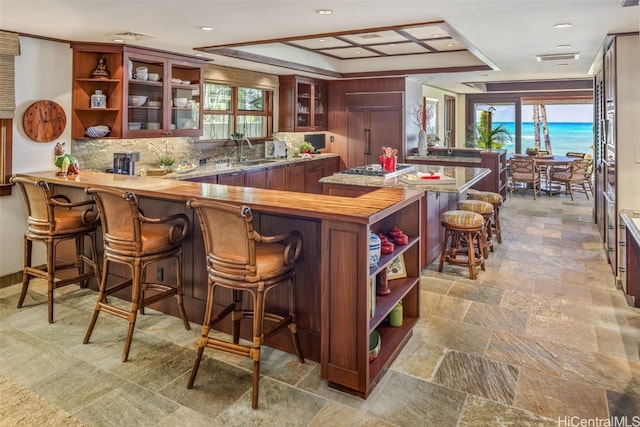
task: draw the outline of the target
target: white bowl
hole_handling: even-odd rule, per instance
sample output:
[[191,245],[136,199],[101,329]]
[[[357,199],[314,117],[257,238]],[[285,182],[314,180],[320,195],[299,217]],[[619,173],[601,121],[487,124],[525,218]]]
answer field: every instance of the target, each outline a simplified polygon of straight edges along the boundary
[[129,122],[128,125],[128,130],[140,130],[142,127],[142,123],[140,122]]
[[181,80],[181,84],[187,85],[191,84],[191,81],[185,80]]
[[176,107],[183,108],[187,106],[187,98],[174,98],[173,100],[175,108]]
[[149,122],[146,124],[146,128],[149,130],[156,130],[160,129],[160,123],[156,122]]
[[178,84],[179,84],[183,81],[181,79],[175,78],[171,78],[171,83]]
[[161,102],[159,101],[151,101],[151,100],[147,102],[147,106],[152,107],[159,107],[161,106]]
[[128,97],[128,101],[130,106],[141,106],[145,104],[147,100],[148,96],[134,95]]
[[148,73],[148,80],[151,81],[159,81],[160,75],[157,73]]
[[109,127],[105,125],[99,125],[97,126],[92,126],[86,129],[85,134],[86,135],[90,137],[98,138],[106,136],[110,131]]

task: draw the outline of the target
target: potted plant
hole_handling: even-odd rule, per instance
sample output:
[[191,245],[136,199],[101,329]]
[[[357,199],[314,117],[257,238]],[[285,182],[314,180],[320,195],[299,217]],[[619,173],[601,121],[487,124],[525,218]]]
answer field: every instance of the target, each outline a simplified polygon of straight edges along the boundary
[[537,148],[533,148],[528,147],[525,151],[526,154],[531,156],[535,156],[539,154],[539,150]]
[[161,167],[167,169],[171,167],[175,162],[175,158],[169,155],[163,155],[158,158]]
[[231,137],[232,140],[240,140],[244,138],[244,134],[242,133],[231,133],[230,137]]
[[311,154],[314,150],[315,152],[315,147],[309,142],[305,141],[300,145],[299,150],[299,152],[302,154],[306,154],[304,153]]

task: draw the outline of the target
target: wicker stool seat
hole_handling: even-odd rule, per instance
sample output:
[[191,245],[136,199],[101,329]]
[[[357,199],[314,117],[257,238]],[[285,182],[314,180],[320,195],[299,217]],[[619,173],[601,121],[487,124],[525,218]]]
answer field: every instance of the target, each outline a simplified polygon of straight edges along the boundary
[[[191,330],[183,304],[182,269],[182,241],[187,233],[189,225],[188,217],[183,214],[176,214],[158,218],[147,218],[139,208],[137,196],[131,192],[108,188],[90,187],[84,191],[95,196],[102,223],[104,251],[103,256],[103,271],[97,301],[90,324],[84,338],[84,345],[89,342],[99,314],[103,312],[128,320],[129,325],[122,357],[123,362],[127,362],[138,313],[144,314],[144,307],[170,297],[176,297],[179,312],[186,330]],[[175,270],[175,287],[162,282],[150,282],[148,278],[156,276],[147,272],[149,266],[166,261],[174,261]],[[109,271],[113,264],[122,264],[131,270],[131,279],[108,285]],[[131,286],[131,303],[129,309],[122,308],[108,302],[107,296]],[[168,273],[164,276],[174,276]]]
[[[22,288],[17,307],[21,308],[24,303],[31,277],[38,277],[47,280],[48,308],[48,321],[53,324],[54,318],[53,306],[55,289],[74,283],[79,283],[81,287],[86,287],[88,279],[95,277],[98,282],[100,281],[96,243],[97,213],[92,210],[93,200],[73,202],[65,195],[52,195],[48,185],[45,181],[22,177],[12,177],[11,182],[20,186],[26,202],[28,214],[27,229],[24,236],[24,260]],[[75,262],[65,262],[57,259],[56,250],[58,244],[70,240],[75,240]],[[46,245],[46,263],[43,269],[32,265],[32,256],[33,242],[40,242]],[[76,268],[77,274],[57,277],[57,272]],[[90,256],[85,255],[84,245],[85,237],[90,238]],[[85,271],[85,264],[90,267],[92,271]]]
[[[463,265],[467,265],[469,270],[470,278],[475,280],[477,277],[476,267],[479,266],[485,271],[482,241],[484,234],[485,221],[482,215],[471,211],[463,210],[453,210],[442,213],[441,224],[445,229],[445,233],[443,241],[438,271],[442,272],[443,266],[445,261],[452,264]],[[467,247],[466,254],[459,250],[460,243],[467,242]]]
[[492,224],[492,233],[496,236],[498,244],[502,244],[502,231],[500,223],[500,219],[499,215],[500,209],[504,201],[501,195],[493,192],[481,191],[471,189],[467,191],[467,199],[472,200],[480,200],[491,203],[494,208],[494,212]]
[[[191,200],[186,204],[195,210],[199,219],[205,244],[208,284],[207,300],[201,335],[196,357],[187,387],[192,389],[205,347],[248,357],[253,363],[252,408],[258,408],[261,348],[265,340],[287,327],[290,332],[294,350],[300,363],[305,363],[297,332],[295,294],[295,264],[302,250],[302,235],[296,231],[271,236],[263,236],[254,230],[252,213],[249,207],[243,205],[239,206],[208,200]],[[265,311],[267,297],[271,290],[285,284],[288,292],[277,291],[279,295],[287,295],[288,308]],[[211,328],[231,314],[232,323],[232,338],[227,340],[217,336],[209,335]],[[216,287],[225,288],[232,291],[232,301],[214,316]],[[239,343],[241,322],[244,318],[252,319],[251,345],[243,345]],[[243,307],[243,296],[246,291],[251,297],[250,308]],[[267,321],[270,328],[264,328]]]
[[485,226],[483,244],[483,254],[487,259],[489,250],[493,252],[493,241],[491,221],[494,215],[494,209],[491,203],[478,200],[462,200],[457,202],[456,208],[459,210],[468,210],[482,215],[485,222]]

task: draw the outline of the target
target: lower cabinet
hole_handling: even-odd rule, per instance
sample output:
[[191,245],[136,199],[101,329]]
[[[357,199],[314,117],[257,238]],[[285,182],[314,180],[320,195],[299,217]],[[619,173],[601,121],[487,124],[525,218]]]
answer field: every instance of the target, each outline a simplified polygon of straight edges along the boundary
[[313,160],[304,163],[305,187],[305,193],[309,193],[322,194],[322,184],[318,181],[325,176],[324,171],[324,161],[320,160]]
[[218,184],[238,186],[246,186],[246,175],[245,171],[236,171],[234,172],[225,173],[217,175],[218,179]]
[[[322,356],[321,373],[331,387],[366,398],[384,375],[410,337],[420,315],[420,221],[423,193],[417,193],[414,198],[369,224],[356,224],[337,221],[323,221],[323,233],[322,252],[328,258],[323,262],[322,319],[321,328],[329,333],[323,334],[321,345]],[[410,237],[406,245],[396,245],[393,253],[381,256],[380,260],[372,266],[369,261],[369,233],[385,233],[395,225]],[[403,312],[400,324],[389,321],[390,314],[399,303]],[[379,336],[380,344],[376,358],[370,357],[370,349],[375,332]],[[385,280],[390,291],[387,295],[378,295],[376,291],[377,283]]]
[[251,170],[246,172],[245,186],[255,188],[261,188],[277,190],[286,190],[286,168],[281,166],[276,166],[272,167],[268,167],[263,169]]
[[293,163],[286,166],[286,190],[294,192],[305,192],[305,168],[304,164],[300,163]]

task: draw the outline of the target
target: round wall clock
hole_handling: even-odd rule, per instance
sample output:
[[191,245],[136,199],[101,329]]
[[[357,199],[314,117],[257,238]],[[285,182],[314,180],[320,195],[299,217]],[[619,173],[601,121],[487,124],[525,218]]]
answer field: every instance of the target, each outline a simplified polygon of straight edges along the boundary
[[66,116],[62,107],[54,101],[46,100],[34,102],[28,107],[23,116],[23,127],[27,136],[34,141],[39,142],[49,142],[58,138],[63,132],[66,126]]

